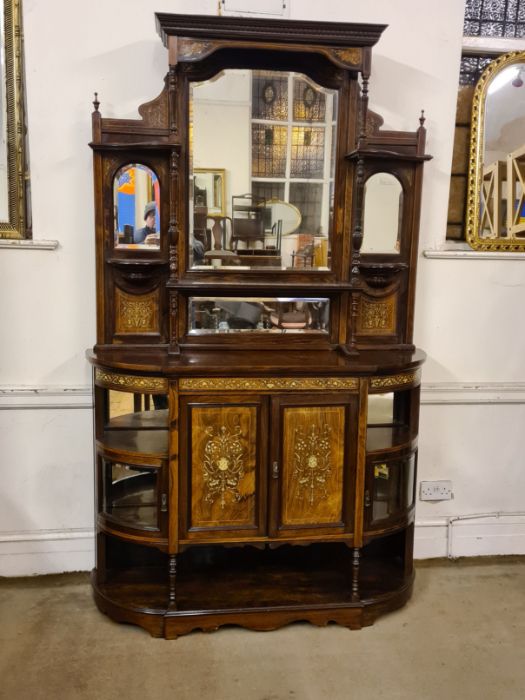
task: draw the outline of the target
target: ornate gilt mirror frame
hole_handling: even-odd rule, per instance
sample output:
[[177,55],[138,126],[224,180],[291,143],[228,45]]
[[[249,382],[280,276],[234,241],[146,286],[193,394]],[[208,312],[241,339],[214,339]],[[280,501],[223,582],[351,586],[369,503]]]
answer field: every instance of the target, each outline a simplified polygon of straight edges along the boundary
[[23,65],[22,10],[21,0],[3,0],[3,23],[1,27],[1,38],[5,58],[4,89],[6,104],[1,117],[6,120],[4,127],[7,151],[7,165],[5,178],[0,177],[0,187],[5,187],[7,191],[7,217],[2,216],[0,222],[0,238],[18,239],[26,237],[26,184],[25,123]]
[[[493,173],[483,172],[490,169],[484,163],[486,103],[489,87],[496,75],[513,64],[525,62],[525,51],[515,51],[500,56],[488,65],[478,81],[473,95],[470,147],[468,189],[466,219],[466,240],[473,249],[483,251],[525,251],[525,237],[518,238],[512,233],[522,227],[511,225],[515,204],[512,200],[506,212],[499,207],[504,204],[501,194],[504,182],[513,180],[515,175],[513,170],[519,149],[507,155],[507,163],[499,161],[492,169]],[[504,225],[506,236],[498,235],[500,230],[494,231],[491,237],[480,236],[480,227],[482,223],[482,191],[484,177],[491,178],[488,197],[492,197],[495,210],[489,213],[497,222],[500,217],[505,217]],[[525,147],[525,134],[522,142]]]

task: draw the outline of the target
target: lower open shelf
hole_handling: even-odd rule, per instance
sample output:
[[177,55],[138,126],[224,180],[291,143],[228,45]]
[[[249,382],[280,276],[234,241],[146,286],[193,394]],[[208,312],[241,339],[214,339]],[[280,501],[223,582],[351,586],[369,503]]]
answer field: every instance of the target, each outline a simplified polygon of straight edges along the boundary
[[155,636],[176,637],[198,628],[208,631],[227,624],[234,624],[257,630],[275,629],[291,622],[303,620],[323,626],[331,621],[355,629],[371,624],[379,615],[402,606],[410,596],[413,578],[412,571],[405,575],[402,557],[393,552],[387,557],[375,554],[376,546],[365,547],[360,558],[357,594],[352,591],[353,564],[352,550],[341,544],[323,544],[304,547],[284,546],[276,550],[260,550],[249,547],[230,549],[215,547],[193,548],[179,555],[175,585],[175,604],[170,604],[170,583],[166,556],[165,566],[130,567],[107,572],[105,583],[99,581],[99,572],[93,572],[93,584],[97,606],[114,620],[138,624]]

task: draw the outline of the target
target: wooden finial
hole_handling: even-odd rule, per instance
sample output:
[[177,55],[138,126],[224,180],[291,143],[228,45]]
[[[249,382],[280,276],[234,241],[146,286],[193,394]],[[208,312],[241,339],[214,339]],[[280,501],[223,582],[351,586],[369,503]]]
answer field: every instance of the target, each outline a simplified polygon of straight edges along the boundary
[[419,117],[420,126],[423,127],[426,120],[425,116],[424,115],[424,109],[423,111],[422,109],[420,119]]
[[96,112],[100,111],[99,110],[100,103],[98,100],[98,93],[96,92],[95,91],[94,96],[95,98],[93,102],[94,107]]

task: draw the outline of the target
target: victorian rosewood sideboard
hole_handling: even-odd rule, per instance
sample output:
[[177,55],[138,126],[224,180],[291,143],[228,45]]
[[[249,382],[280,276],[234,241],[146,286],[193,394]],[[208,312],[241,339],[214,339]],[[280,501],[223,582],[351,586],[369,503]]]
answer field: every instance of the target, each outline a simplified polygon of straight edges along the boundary
[[95,376],[96,564],[92,577],[96,605],[114,620],[140,625],[156,636],[174,638],[195,629],[212,630],[229,623],[265,631],[299,620],[359,628],[407,602],[413,586],[413,545],[420,374],[425,355],[412,344],[420,199],[425,148],[423,118],[415,133],[382,130],[382,119],[367,108],[372,49],[385,26],[156,14],[158,31],[168,50],[169,67],[160,96],[139,108],[137,120],[102,118],[97,97],[93,114],[97,287],[97,343],[88,354]]

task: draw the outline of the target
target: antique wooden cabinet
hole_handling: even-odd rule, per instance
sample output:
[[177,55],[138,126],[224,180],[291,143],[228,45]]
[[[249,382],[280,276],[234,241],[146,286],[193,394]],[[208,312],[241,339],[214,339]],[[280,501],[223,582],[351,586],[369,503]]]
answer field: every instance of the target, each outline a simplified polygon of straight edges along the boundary
[[169,68],[161,95],[139,108],[140,119],[105,119],[95,97],[93,120],[97,281],[97,342],[89,357],[94,367],[97,561],[92,580],[98,607],[115,620],[139,624],[156,636],[175,637],[197,628],[208,630],[230,623],[267,631],[297,619],[359,628],[409,599],[413,582],[413,540],[421,354],[412,343],[419,212],[425,137],[423,118],[415,133],[385,131],[366,103],[372,51],[385,26],[157,14],[157,27],[169,54]]

